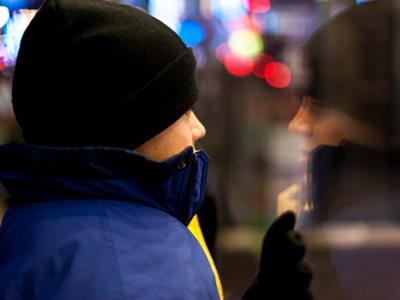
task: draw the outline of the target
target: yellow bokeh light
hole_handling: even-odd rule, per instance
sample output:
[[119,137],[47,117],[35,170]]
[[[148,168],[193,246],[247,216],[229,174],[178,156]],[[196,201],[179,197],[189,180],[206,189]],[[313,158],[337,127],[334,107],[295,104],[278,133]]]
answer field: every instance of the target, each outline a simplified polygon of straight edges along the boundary
[[244,29],[233,32],[230,36],[228,42],[230,48],[234,54],[240,57],[252,57],[262,52],[264,47],[262,38],[258,32],[252,29]]

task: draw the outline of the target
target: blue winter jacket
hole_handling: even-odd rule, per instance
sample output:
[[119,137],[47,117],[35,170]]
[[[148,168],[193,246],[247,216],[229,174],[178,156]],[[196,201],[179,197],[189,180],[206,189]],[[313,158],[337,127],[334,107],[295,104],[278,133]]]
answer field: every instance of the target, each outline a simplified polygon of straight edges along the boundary
[[191,147],[163,162],[154,162],[135,152],[114,148],[52,148],[20,143],[12,143],[0,147],[0,179],[3,185],[2,192],[7,195],[11,208],[7,210],[0,228],[0,299],[38,299],[42,300],[103,299],[219,299],[215,278],[204,251],[187,226],[201,204],[204,195],[209,159],[203,150],[194,153]]

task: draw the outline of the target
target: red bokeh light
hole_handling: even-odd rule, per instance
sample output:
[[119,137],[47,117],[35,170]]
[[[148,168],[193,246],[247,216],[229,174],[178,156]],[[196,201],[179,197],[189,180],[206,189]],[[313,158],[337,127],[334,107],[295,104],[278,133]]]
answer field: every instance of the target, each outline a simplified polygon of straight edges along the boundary
[[268,0],[243,0],[244,5],[249,12],[254,13],[263,13],[267,12],[270,8],[270,1]]
[[221,44],[216,48],[215,53],[216,57],[220,63],[224,64],[225,57],[228,52],[230,52],[230,49],[228,43],[225,43]]
[[253,59],[254,63],[254,67],[253,72],[256,76],[261,78],[265,78],[265,69],[268,64],[274,62],[274,58],[271,56],[267,54],[262,53],[258,55]]
[[252,72],[254,67],[254,64],[252,60],[247,58],[243,58],[236,56],[234,53],[230,52],[226,54],[224,62],[226,69],[232,74],[236,76],[245,76]]
[[276,62],[272,62],[267,65],[265,69],[265,78],[270,85],[276,88],[284,88],[288,86],[290,82],[291,78],[291,74],[289,68],[285,65],[281,63]]
[[224,25],[228,27],[229,31],[234,31],[249,27],[249,25],[250,27],[252,22],[247,14],[246,14],[242,16],[241,17],[230,20],[220,20],[222,21]]

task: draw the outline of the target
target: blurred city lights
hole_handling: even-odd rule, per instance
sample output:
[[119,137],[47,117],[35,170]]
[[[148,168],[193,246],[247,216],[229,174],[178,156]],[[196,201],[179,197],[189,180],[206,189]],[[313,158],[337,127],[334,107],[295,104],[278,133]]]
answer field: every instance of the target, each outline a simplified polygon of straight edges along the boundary
[[369,1],[373,1],[371,0],[358,0],[355,2],[360,3],[366,2]]
[[180,17],[183,12],[185,8],[185,0],[171,0],[167,1],[161,0],[149,0],[149,14],[156,18],[164,23],[177,33],[180,22]]
[[204,29],[197,23],[193,21],[189,20],[182,22],[179,29],[179,35],[180,37],[187,46],[194,46],[200,43],[204,39],[206,34]]
[[247,14],[247,12],[242,2],[242,0],[210,0],[210,6],[211,12],[219,18],[223,20],[233,20],[241,17]]
[[288,86],[290,82],[291,78],[291,74],[289,68],[285,65],[281,63],[276,62],[272,62],[267,65],[265,69],[265,78],[270,85],[276,88],[284,88]]
[[0,38],[0,70],[2,70],[6,65],[8,66],[12,65],[13,61],[10,58],[8,54],[8,48],[13,48],[14,45],[11,39],[6,35],[1,35]]
[[252,13],[263,13],[267,12],[270,8],[270,1],[268,0],[243,0],[244,5],[247,10]]
[[210,1],[208,0],[199,0],[199,6],[201,14],[205,19],[211,19],[212,17],[212,16],[210,8]]
[[230,35],[228,43],[230,48],[237,56],[244,57],[251,57],[256,55],[262,52],[264,47],[263,46],[263,42],[261,37],[259,33],[254,30],[250,29],[243,29],[235,32]]
[[27,17],[23,14],[13,14],[6,24],[3,28],[3,37],[1,41],[0,47],[3,46],[7,49],[7,55],[3,57],[4,61],[7,66],[14,64],[17,57],[20,46],[21,39],[23,34],[25,30],[28,25]]
[[222,43],[216,48],[215,53],[217,59],[224,65],[225,57],[230,51],[229,44],[227,43]]
[[252,59],[245,59],[241,57],[239,57],[232,52],[228,52],[225,56],[224,61],[225,66],[228,71],[232,74],[236,76],[245,76],[251,73],[253,69],[254,65]]
[[251,24],[250,20],[248,15],[244,15],[240,17],[232,20],[221,20],[222,23],[226,26],[230,33],[241,29],[249,27]]
[[9,19],[10,15],[9,10],[8,8],[4,6],[0,6],[0,28],[4,26],[7,22]]
[[6,62],[8,58],[7,54],[7,50],[5,46],[4,47],[3,36],[0,36],[0,71],[4,69],[5,65],[5,60]]
[[302,27],[296,23],[294,22],[285,22],[281,24],[279,28],[279,32],[281,37],[286,43],[294,45],[303,43],[304,39],[304,31]]
[[267,18],[265,32],[269,34],[270,35],[278,35],[279,31],[279,24],[280,24],[278,15],[275,10],[271,9],[266,13]]
[[2,0],[1,2],[1,6],[5,6],[6,7],[12,12],[17,11],[17,10],[26,8],[27,4],[27,1],[25,0]]
[[265,78],[265,70],[267,65],[273,62],[274,62],[274,58],[268,54],[262,53],[254,57],[253,62],[254,60],[254,65],[253,74],[261,78]]
[[196,58],[197,64],[197,68],[201,69],[205,65],[207,58],[207,56],[203,48],[204,47],[198,46],[200,47],[196,47],[192,48],[194,54]]

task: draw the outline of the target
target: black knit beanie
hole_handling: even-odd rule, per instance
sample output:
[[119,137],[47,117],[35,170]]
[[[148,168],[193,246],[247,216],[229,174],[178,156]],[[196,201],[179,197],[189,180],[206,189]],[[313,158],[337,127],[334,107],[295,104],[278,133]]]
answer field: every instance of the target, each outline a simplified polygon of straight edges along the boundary
[[391,135],[393,130],[393,124],[392,111],[393,107],[392,60],[392,23],[394,15],[390,5],[391,1],[380,0],[363,3],[352,6],[332,18],[315,32],[303,49],[303,59],[306,76],[297,81],[302,83],[297,88],[298,96],[306,95],[311,96],[328,105],[339,110],[360,121]]
[[24,139],[30,143],[48,146],[98,146],[121,147],[133,150],[171,125],[193,106],[199,95],[196,77],[196,60],[192,52],[173,31],[161,22],[139,9],[129,6],[102,0],[46,0],[37,13],[23,35],[17,60],[13,83],[12,101],[16,117],[23,131]]

